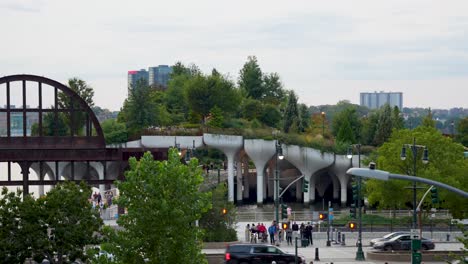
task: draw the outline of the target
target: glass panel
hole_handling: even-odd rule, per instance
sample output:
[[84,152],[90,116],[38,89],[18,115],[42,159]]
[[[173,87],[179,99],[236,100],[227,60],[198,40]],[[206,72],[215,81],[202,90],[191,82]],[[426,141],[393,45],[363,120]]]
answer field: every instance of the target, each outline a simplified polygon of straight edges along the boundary
[[26,107],[30,109],[37,109],[39,106],[38,87],[39,84],[36,82],[26,82]]
[[6,84],[4,83],[2,84],[0,84],[0,108],[6,108],[6,101],[7,103],[6,94]]
[[23,113],[21,112],[11,112],[10,115],[10,120],[11,124],[10,131],[12,137],[13,137],[23,136]]
[[39,136],[39,113],[35,112],[27,112],[26,115],[27,119],[26,117],[27,127],[26,125],[27,132],[27,136]]
[[10,82],[10,107],[13,109],[22,109],[23,107],[23,98],[22,85],[22,81],[13,81],[15,82]]
[[42,108],[45,109],[53,109],[54,107],[54,90],[55,88],[51,86],[46,84],[42,84]]
[[6,137],[7,135],[7,113],[3,112],[0,112],[0,137]]

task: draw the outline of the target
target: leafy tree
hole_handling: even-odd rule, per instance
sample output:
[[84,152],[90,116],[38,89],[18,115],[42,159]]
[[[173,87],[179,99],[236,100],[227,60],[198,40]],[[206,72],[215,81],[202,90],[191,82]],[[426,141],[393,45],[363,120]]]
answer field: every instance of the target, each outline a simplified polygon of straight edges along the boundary
[[248,120],[251,120],[259,118],[262,114],[263,110],[263,105],[259,100],[255,100],[250,98],[246,98],[248,99],[243,100],[243,104],[241,108],[241,111],[242,117]]
[[[263,75],[261,70],[258,64],[256,56],[249,56],[248,60],[240,71],[238,83],[240,88],[246,92],[248,97],[255,99],[261,99],[265,97],[265,87],[263,81]],[[272,87],[276,85],[275,80],[269,79]]]
[[[43,117],[42,130],[42,136],[54,136],[57,129],[57,136],[69,136],[70,134],[67,123],[67,118],[63,112],[59,112],[57,115],[57,121],[55,118],[55,113],[45,113]],[[39,127],[38,123],[34,123],[31,128],[31,136],[39,136]]]
[[468,146],[468,117],[463,118],[465,119],[460,120],[457,127],[457,132],[456,140],[465,146]]
[[281,114],[275,105],[266,104],[264,107],[260,117],[259,118],[260,121],[266,125],[270,127],[278,128],[280,127],[281,115]]
[[361,138],[362,144],[369,145],[374,145],[374,140],[377,129],[377,126],[380,114],[379,111],[374,111],[376,112],[371,112],[367,117],[363,117],[361,120],[362,128]]
[[[94,107],[93,95],[94,97],[94,92],[93,88],[88,85],[85,81],[77,78],[72,78],[68,80],[68,84],[69,88],[79,95],[88,105],[90,107]],[[70,130],[73,122],[74,134],[77,135],[82,135],[84,130],[86,119],[86,114],[83,110],[79,111],[68,111],[64,112],[66,124]],[[77,102],[72,100],[66,93],[60,92],[58,95],[58,104],[60,108],[65,109],[81,109],[81,106]]]
[[356,142],[357,135],[360,135],[361,125],[356,112],[356,108],[352,105],[348,105],[348,106],[336,114],[335,114],[332,125],[333,129],[333,134],[337,137],[337,141],[351,143]]
[[115,119],[108,119],[101,123],[101,125],[105,138],[106,144],[123,143],[128,141],[128,133],[125,125],[126,124],[117,122]]
[[306,128],[308,128],[310,125],[310,121],[309,117],[310,117],[307,106],[305,104],[301,104],[300,103],[298,112],[299,116],[299,132],[305,132]]
[[[400,160],[400,153],[403,145],[412,143],[414,137],[416,140],[416,144],[427,146],[429,153],[430,162],[425,165],[421,162],[422,154],[422,149],[418,149],[416,176],[427,178],[448,184],[464,190],[468,189],[468,183],[466,180],[466,171],[468,171],[468,161],[463,158],[463,147],[459,144],[444,136],[434,128],[426,127],[419,127],[413,130],[395,130],[389,140],[378,149],[377,167],[382,170],[388,171],[392,173],[413,175],[413,161],[411,149],[407,149],[407,157],[405,161]],[[410,184],[406,181],[401,181],[393,180],[384,182],[375,180],[368,180],[366,186],[370,204],[376,205],[380,208],[388,208],[393,209],[407,206],[411,208],[412,202],[412,191],[404,191],[406,186]],[[439,189],[439,196],[443,202],[439,205],[444,208],[450,209],[451,214],[456,218],[467,218],[468,206],[464,198],[443,189]],[[419,192],[417,197],[421,198],[423,192]]]
[[38,220],[41,212],[34,200],[31,196],[26,196],[22,199],[22,192],[18,189],[16,193],[9,192],[7,188],[3,186],[0,201],[0,263],[23,263],[26,258],[32,257],[37,253],[36,249],[42,247],[42,242],[39,238],[45,235],[45,227],[44,223]]
[[144,259],[151,263],[207,263],[201,251],[202,230],[194,224],[196,219],[200,219],[202,214],[210,208],[210,193],[199,192],[199,188],[203,181],[202,172],[198,165],[197,159],[191,159],[188,165],[182,165],[176,149],[170,149],[167,161],[155,161],[148,151],[138,162],[134,157],[129,160],[130,169],[126,173],[126,181],[117,183],[120,193],[117,204],[127,209],[128,213],[118,218],[118,223],[123,229],[110,237],[112,246],[110,249],[121,263],[143,263]]
[[217,106],[222,109],[226,117],[233,113],[237,109],[240,99],[233,83],[225,77],[216,74],[208,76],[199,75],[189,80],[186,84],[185,93],[185,97],[191,111],[202,116],[203,116],[204,121],[213,107]]
[[428,111],[427,115],[423,118],[422,122],[422,126],[429,127],[436,127],[436,122],[437,121],[433,120],[431,108],[429,108]]
[[121,111],[123,113],[119,116],[118,121],[120,122],[124,121],[126,123],[130,136],[135,136],[140,134],[142,129],[155,124],[156,116],[156,104],[151,98],[151,89],[143,80],[139,80],[134,87],[130,90],[129,98],[127,98]]
[[396,105],[393,109],[392,116],[392,124],[394,129],[403,129],[404,127],[404,120],[398,107]]
[[283,128],[283,132],[288,133],[290,129],[294,123],[295,121],[297,124],[298,116],[297,101],[297,97],[293,90],[289,92],[288,100],[284,116]]
[[[201,226],[205,231],[204,241],[209,242],[214,242],[237,241],[237,233],[235,229],[235,220],[236,214],[235,210],[236,208],[234,204],[227,202],[227,186],[223,184],[218,184],[212,191],[212,208],[206,213],[202,217],[199,222]],[[224,208],[227,213],[222,213]]]
[[390,136],[392,132],[393,125],[392,120],[392,111],[389,105],[387,103],[381,110],[380,114],[379,115],[379,119],[377,125],[374,141],[376,145],[380,145],[384,143]]
[[264,75],[263,78],[264,92],[265,92],[263,100],[268,103],[273,104],[278,104],[282,101],[283,101],[286,95],[286,91],[283,88],[283,84],[281,83],[280,76],[276,73],[270,73]]
[[209,126],[212,127],[220,128],[223,127],[223,123],[224,119],[222,110],[219,107],[215,106],[210,111],[211,118],[208,123]]
[[70,259],[80,258],[85,260],[86,256],[83,250],[85,245],[95,244],[97,239],[94,235],[102,225],[102,221],[97,210],[93,209],[88,201],[92,190],[82,182],[79,186],[71,181],[56,185],[47,195],[36,200],[31,196],[25,196],[21,201],[21,191],[14,193],[8,193],[7,189],[3,189],[0,201],[0,248],[0,258],[7,263],[23,263],[25,259],[29,257],[41,261],[45,258],[52,263],[64,263],[64,254]]

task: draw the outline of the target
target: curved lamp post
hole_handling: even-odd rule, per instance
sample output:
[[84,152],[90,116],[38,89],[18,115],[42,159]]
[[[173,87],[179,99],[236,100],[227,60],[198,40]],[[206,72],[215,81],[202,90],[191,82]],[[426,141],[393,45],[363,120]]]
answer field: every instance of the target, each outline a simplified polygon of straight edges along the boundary
[[[356,260],[365,260],[365,258],[364,253],[362,247],[362,211],[361,198],[362,194],[361,190],[362,186],[362,181],[361,177],[358,177],[357,182],[357,198],[358,220],[358,248],[356,254]],[[350,146],[348,149],[347,158],[351,160],[351,164],[352,164],[353,152],[355,146],[358,152],[358,166],[360,169],[361,165],[361,144],[355,144]]]

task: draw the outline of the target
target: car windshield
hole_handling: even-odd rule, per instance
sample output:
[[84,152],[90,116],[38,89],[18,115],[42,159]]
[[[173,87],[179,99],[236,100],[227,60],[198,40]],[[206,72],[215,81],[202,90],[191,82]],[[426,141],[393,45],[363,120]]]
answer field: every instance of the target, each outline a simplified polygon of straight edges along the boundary
[[401,232],[394,232],[396,233],[391,233],[384,236],[383,238],[388,239],[390,239],[399,235],[404,234]]

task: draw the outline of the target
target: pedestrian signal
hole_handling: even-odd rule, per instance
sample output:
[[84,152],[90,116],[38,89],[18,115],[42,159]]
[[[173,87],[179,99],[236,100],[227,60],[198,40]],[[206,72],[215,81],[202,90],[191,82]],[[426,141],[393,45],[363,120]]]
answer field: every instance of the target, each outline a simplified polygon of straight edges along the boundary
[[327,220],[328,219],[328,215],[325,213],[320,213],[319,215],[319,219],[322,220]]
[[283,225],[282,226],[284,230],[288,229],[288,223],[283,223]]
[[224,208],[222,210],[222,214],[225,215],[226,215],[228,211],[226,210],[228,209]]
[[349,229],[354,230],[356,227],[356,223],[354,222],[349,222],[348,225]]

